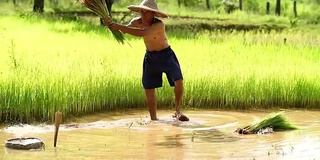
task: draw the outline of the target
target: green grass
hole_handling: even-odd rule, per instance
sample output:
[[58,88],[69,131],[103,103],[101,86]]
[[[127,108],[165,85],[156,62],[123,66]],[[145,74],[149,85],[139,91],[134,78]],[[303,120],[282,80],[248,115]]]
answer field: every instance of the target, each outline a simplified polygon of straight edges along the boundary
[[289,119],[285,116],[283,112],[273,112],[275,113],[271,113],[260,119],[258,118],[251,124],[245,127],[244,128],[245,132],[246,132],[249,134],[255,134],[259,132],[260,130],[265,129],[269,127],[271,127],[273,132],[274,131],[276,132],[279,131],[295,130],[299,128],[297,127],[290,122]]
[[[0,36],[0,121],[16,121],[21,122],[44,121],[52,120],[55,111],[61,111],[65,117],[78,116],[100,111],[128,108],[145,108],[144,93],[141,84],[141,78],[142,64],[145,48],[142,40],[126,35],[128,44],[119,45],[105,28],[84,22],[50,18],[32,15],[23,17],[13,16],[0,16]],[[258,108],[267,109],[271,107],[319,109],[320,83],[320,36],[308,33],[288,31],[267,33],[261,32],[212,32],[202,31],[185,36],[170,32],[168,34],[170,44],[175,51],[180,61],[185,80],[185,95],[183,101],[183,107],[187,109],[194,108],[227,109],[249,109]],[[173,108],[173,92],[164,78],[164,87],[156,91],[159,98],[159,108]],[[283,38],[287,38],[287,44],[283,44]]]

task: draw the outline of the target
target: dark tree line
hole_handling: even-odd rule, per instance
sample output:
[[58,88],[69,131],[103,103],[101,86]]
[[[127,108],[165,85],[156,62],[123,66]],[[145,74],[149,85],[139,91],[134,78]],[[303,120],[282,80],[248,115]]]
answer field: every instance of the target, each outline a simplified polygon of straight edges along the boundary
[[[33,11],[39,13],[43,13],[44,11],[44,0],[34,0]],[[109,11],[111,11],[112,6],[114,2],[114,0],[105,0],[108,6]],[[14,4],[15,2],[17,0],[14,0]]]
[[[194,0],[178,0],[178,6],[180,7],[182,3],[184,6],[193,6],[196,4],[194,3],[198,3]],[[210,0],[204,0],[206,1],[206,5],[207,9],[211,9],[210,2]]]
[[[34,0],[34,4],[33,9],[34,12],[38,12],[40,13],[44,12],[44,0]],[[178,4],[180,8],[181,5],[187,6],[191,6],[198,5],[196,4],[200,1],[194,0],[178,0]],[[276,0],[277,4],[276,5],[276,14],[279,15],[280,15],[280,7],[281,3],[280,0]],[[108,5],[108,8],[110,11],[114,2],[114,0],[105,0]],[[211,10],[210,0],[205,0],[207,9]],[[239,9],[242,10],[242,0],[239,0]],[[311,0],[314,2],[319,3],[320,3],[320,0]],[[16,4],[18,0],[13,0],[13,3]],[[49,0],[52,1],[54,0]],[[224,0],[220,0],[222,1]]]
[[[34,0],[33,11],[33,12],[42,13],[44,12],[44,0]],[[109,11],[110,11],[110,17],[112,16],[111,13],[112,6],[114,2],[114,0],[105,0]],[[101,18],[100,19],[100,23],[103,24],[103,22]]]

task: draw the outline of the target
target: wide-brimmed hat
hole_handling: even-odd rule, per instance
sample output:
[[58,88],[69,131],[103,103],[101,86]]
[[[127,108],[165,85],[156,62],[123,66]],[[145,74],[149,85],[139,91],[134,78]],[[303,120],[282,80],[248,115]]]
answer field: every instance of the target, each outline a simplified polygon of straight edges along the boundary
[[150,11],[155,12],[155,16],[158,17],[164,18],[168,18],[168,15],[165,13],[158,10],[158,7],[155,1],[156,0],[144,0],[138,5],[129,5],[127,8],[133,11],[137,12],[141,12],[141,10],[146,10]]

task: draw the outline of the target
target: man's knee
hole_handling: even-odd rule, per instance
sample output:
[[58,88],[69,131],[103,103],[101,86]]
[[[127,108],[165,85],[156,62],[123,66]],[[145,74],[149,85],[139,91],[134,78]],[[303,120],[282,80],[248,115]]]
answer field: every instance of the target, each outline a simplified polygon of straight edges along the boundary
[[184,91],[183,86],[183,80],[179,80],[175,81],[175,83],[174,90],[175,94],[183,94],[183,89]]
[[155,89],[145,89],[145,93],[146,95],[147,101],[153,101],[155,98]]
[[183,80],[181,79],[179,80],[177,80],[173,83],[175,83],[175,87],[183,87]]

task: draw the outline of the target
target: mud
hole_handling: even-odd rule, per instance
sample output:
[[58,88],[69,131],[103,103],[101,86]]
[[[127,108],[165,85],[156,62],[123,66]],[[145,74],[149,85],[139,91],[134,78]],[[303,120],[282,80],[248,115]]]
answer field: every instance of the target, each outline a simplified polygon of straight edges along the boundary
[[233,132],[236,128],[247,125],[253,121],[255,117],[263,117],[270,112],[236,112],[204,111],[186,111],[185,113],[190,118],[190,122],[180,122],[173,119],[170,111],[159,111],[159,121],[150,121],[147,112],[139,111],[135,111],[119,113],[104,113],[72,120],[73,123],[63,124],[60,126],[57,147],[53,148],[53,137],[54,129],[53,125],[30,125],[10,126],[1,128],[0,135],[0,141],[4,142],[8,139],[18,137],[38,137],[42,139],[46,145],[46,149],[41,151],[19,151],[6,148],[3,142],[3,150],[0,150],[0,159],[21,159],[22,156],[26,159],[138,159],[319,159],[320,141],[320,111],[298,111],[297,110],[284,112],[293,123],[299,127],[299,130],[280,132],[276,132],[272,134],[258,135],[240,135]]

